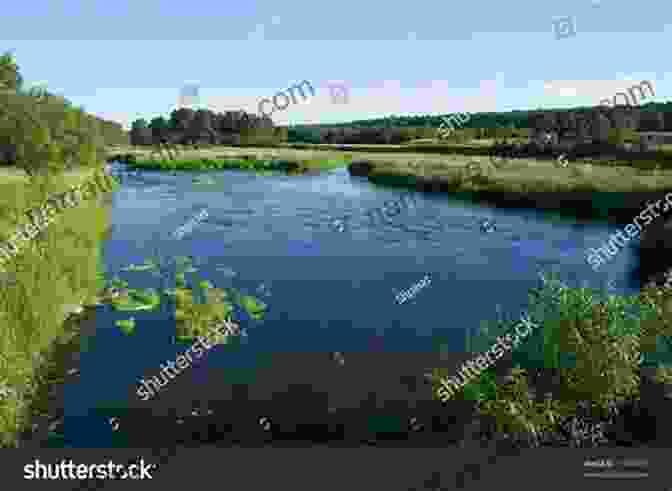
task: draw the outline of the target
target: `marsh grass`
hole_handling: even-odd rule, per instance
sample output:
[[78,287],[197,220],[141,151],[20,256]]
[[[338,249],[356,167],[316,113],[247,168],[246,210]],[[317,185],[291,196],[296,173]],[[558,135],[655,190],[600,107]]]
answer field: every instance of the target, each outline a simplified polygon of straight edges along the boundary
[[304,152],[279,148],[252,148],[244,150],[234,147],[212,146],[214,147],[197,149],[183,148],[170,155],[162,154],[154,150],[143,147],[121,148],[108,149],[106,158],[122,157],[130,167],[135,168],[158,170],[192,170],[215,169],[231,169],[252,170],[260,172],[273,171],[304,173],[311,171],[324,171],[346,166],[352,161],[352,155],[341,152]]
[[[497,433],[526,434],[534,438],[546,433],[558,433],[560,424],[577,415],[581,405],[589,402],[590,410],[597,418],[606,418],[615,406],[639,399],[641,368],[655,368],[658,383],[672,383],[672,290],[651,287],[634,296],[607,295],[584,288],[568,288],[557,280],[545,276],[543,286],[530,293],[530,317],[541,325],[510,355],[512,368],[507,382],[497,381],[496,368],[492,367],[464,387],[454,398],[477,400],[479,413],[495,419]],[[501,318],[492,323],[485,323],[475,337],[469,340],[469,351],[487,351],[496,341],[497,336],[513,332],[513,321]],[[559,374],[559,382],[541,401],[538,382],[552,374]],[[438,378],[453,375],[442,368],[433,371],[432,379],[438,388]]]
[[[383,179],[388,176],[415,188],[418,178],[439,183],[454,178],[456,172],[472,161],[490,163],[490,157],[479,148],[477,153],[470,155],[466,150],[460,154],[462,148],[469,150],[469,146],[456,145],[453,153],[441,154],[427,152],[427,146],[399,149],[377,146],[347,147],[346,151],[338,150],[333,146],[306,145],[299,148],[288,148],[281,146],[266,148],[261,147],[242,150],[236,147],[219,146],[207,149],[196,150],[185,148],[180,155],[183,160],[220,159],[242,160],[243,156],[258,158],[272,154],[273,158],[302,163],[307,161],[306,168],[317,170],[325,170],[346,165],[354,160],[367,160],[374,166],[371,179]],[[515,158],[497,166],[487,182],[479,185],[484,190],[500,190],[504,192],[517,192],[521,189],[527,189],[531,192],[580,191],[590,185],[598,191],[607,192],[627,192],[660,190],[672,188],[672,170],[661,170],[654,174],[657,163],[653,162],[650,169],[633,167],[626,162],[612,162],[590,161],[590,171],[584,171],[581,163],[573,163],[566,168],[556,167],[554,161],[529,158]],[[141,160],[148,160],[151,151],[141,147],[129,147],[116,153],[108,151],[108,156],[123,154],[123,150]],[[577,165],[579,170],[572,171]],[[581,174],[572,176],[572,172]]]

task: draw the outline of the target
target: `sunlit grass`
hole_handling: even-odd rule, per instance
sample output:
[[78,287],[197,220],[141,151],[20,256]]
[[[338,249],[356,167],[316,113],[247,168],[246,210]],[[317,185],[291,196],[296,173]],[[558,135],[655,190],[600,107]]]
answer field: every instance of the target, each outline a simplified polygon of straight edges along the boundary
[[[33,400],[39,388],[48,382],[35,379],[36,370],[40,368],[42,355],[50,351],[63,335],[64,306],[93,303],[100,281],[97,275],[100,262],[100,250],[98,246],[105,236],[108,225],[107,211],[94,199],[82,203],[75,208],[62,211],[57,218],[4,267],[16,277],[17,283],[9,288],[0,288],[0,384],[11,389],[9,397],[0,397],[0,446],[12,446],[16,444],[17,434],[30,422]],[[2,220],[0,227],[0,238],[5,239],[28,219],[23,213],[27,209],[39,206],[47,196],[60,192],[90,176],[95,170],[91,170],[65,174],[42,184],[17,186],[14,182],[0,181],[0,213]]]

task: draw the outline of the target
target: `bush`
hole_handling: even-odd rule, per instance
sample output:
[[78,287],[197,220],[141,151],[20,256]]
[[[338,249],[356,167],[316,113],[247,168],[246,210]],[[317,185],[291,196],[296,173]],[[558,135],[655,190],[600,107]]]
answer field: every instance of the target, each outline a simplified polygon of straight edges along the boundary
[[[639,399],[640,371],[641,367],[656,367],[659,381],[672,381],[672,342],[672,289],[645,288],[638,296],[622,297],[612,295],[602,298],[585,288],[571,289],[556,280],[544,278],[544,285],[530,294],[530,316],[541,325],[511,355],[512,368],[508,383],[496,384],[493,367],[465,386],[457,396],[478,401],[478,413],[494,418],[498,432],[525,433],[534,438],[546,433],[561,434],[563,425],[579,416],[585,406],[595,418],[608,418],[619,405]],[[471,351],[486,352],[496,341],[497,336],[512,332],[513,322],[499,319],[493,328],[486,323],[477,337],[470,342]],[[557,374],[556,383],[549,385],[544,398],[539,397],[543,382],[553,378],[549,374]]]

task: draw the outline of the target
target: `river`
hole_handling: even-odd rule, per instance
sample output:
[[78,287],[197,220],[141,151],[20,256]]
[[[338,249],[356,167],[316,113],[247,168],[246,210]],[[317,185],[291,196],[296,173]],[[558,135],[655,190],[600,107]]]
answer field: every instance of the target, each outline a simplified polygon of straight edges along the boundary
[[[401,198],[404,190],[375,187],[364,178],[351,177],[345,168],[310,176],[260,175],[236,171],[207,172],[212,184],[193,183],[193,177],[202,173],[123,172],[121,189],[112,198],[112,234],[104,246],[107,273],[128,279],[133,287],[168,288],[171,280],[143,272],[120,272],[129,263],[139,264],[157,250],[162,257],[192,256],[200,279],[208,279],[218,287],[235,287],[264,301],[269,307],[263,322],[239,313],[247,335],[236,348],[217,346],[170,383],[157,398],[142,402],[135,393],[139,378],[159,374],[159,364],[174,358],[187,347],[174,345],[175,325],[168,306],[152,312],[133,312],[137,323],[134,336],[125,336],[113,321],[130,317],[105,305],[97,307],[95,329],[81,355],[81,377],[77,384],[66,385],[64,430],[67,444],[76,447],[109,447],[123,434],[126,441],[139,445],[153,441],[149,430],[122,425],[113,433],[109,415],[145,414],[148,408],[206,406],[208,401],[244,400],[249,403],[287,398],[291,389],[301,398],[307,385],[329,393],[314,400],[315,406],[354,407],[360,404],[391,408],[385,401],[421,400],[416,382],[399,382],[387,369],[422,378],[422,370],[437,362],[440,352],[450,352],[464,360],[465,332],[477,328],[482,320],[497,318],[497,305],[508,318],[515,318],[527,307],[529,290],[541,284],[539,272],[556,272],[568,286],[612,287],[614,293],[635,293],[638,287],[628,279],[635,255],[626,248],[597,273],[585,262],[587,247],[600,245],[616,226],[569,219],[536,210],[508,210],[457,201],[444,194],[414,193],[416,202],[385,224],[372,224],[366,213]],[[400,305],[394,297],[428,275],[431,281],[410,300]],[[172,234],[205,208],[208,217],[194,224],[181,240]],[[333,361],[332,352],[343,352],[344,365]],[[344,228],[331,225],[334,220],[344,220]],[[345,387],[354,380],[363,388]],[[384,383],[386,375],[395,379],[393,384]],[[114,163],[115,173],[124,167]]]

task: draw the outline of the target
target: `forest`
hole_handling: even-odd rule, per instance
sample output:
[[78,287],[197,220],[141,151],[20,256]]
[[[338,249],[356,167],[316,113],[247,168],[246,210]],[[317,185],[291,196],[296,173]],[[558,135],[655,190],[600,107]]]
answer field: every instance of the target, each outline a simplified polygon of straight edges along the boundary
[[149,123],[144,119],[136,119],[132,124],[130,137],[132,145],[151,145],[160,143],[187,144],[206,144],[219,145],[249,143],[278,143],[286,141],[286,128],[274,127],[272,120],[268,117],[261,117],[241,111],[228,111],[224,113],[220,113],[205,109],[194,110],[186,106],[172,111],[168,118],[161,116],[155,117]]
[[129,135],[119,123],[102,119],[86,112],[61,96],[53,94],[45,89],[27,88],[15,59],[11,53],[4,53],[0,58],[0,165],[15,166],[23,169],[30,176],[46,171],[56,172],[81,166],[94,166],[104,161],[104,153],[106,145],[125,145],[129,143]]

